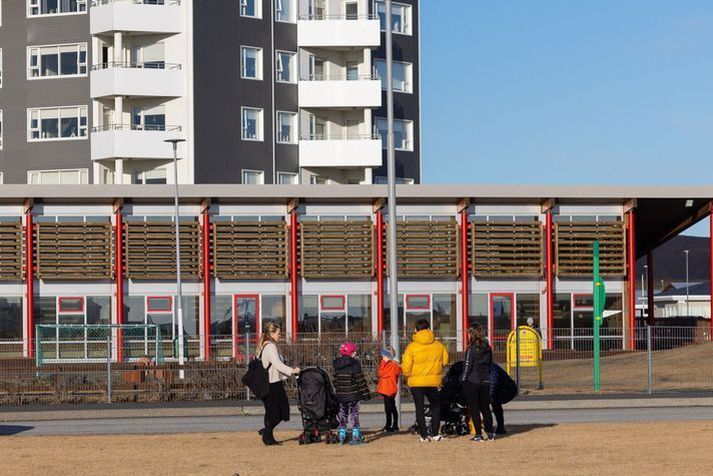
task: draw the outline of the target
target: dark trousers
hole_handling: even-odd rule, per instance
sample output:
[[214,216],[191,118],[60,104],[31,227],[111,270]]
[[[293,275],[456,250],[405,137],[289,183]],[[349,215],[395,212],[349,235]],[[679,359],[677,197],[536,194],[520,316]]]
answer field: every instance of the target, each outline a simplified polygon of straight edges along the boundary
[[440,418],[441,408],[440,395],[437,387],[411,387],[411,391],[414,401],[416,413],[416,418],[420,436],[425,439],[429,434],[429,430],[426,426],[424,410],[424,403],[427,397],[431,414],[431,435],[438,435],[440,431]]
[[264,431],[262,437],[264,443],[269,444],[275,442],[273,430],[282,421],[289,421],[289,402],[282,382],[275,383],[270,383],[270,392],[263,402],[265,407],[264,426]]
[[398,413],[396,405],[396,401],[395,396],[393,397],[383,396],[384,404],[384,409],[386,417],[386,423],[385,428],[394,428],[398,427]]
[[491,407],[496,419],[498,431],[502,431],[505,429],[504,418],[504,414],[503,407],[500,403],[491,402]]
[[475,427],[476,435],[482,435],[482,427],[485,426],[485,430],[488,434],[493,432],[493,423],[489,403],[489,384],[476,384],[469,382],[465,382],[463,386],[464,393]]

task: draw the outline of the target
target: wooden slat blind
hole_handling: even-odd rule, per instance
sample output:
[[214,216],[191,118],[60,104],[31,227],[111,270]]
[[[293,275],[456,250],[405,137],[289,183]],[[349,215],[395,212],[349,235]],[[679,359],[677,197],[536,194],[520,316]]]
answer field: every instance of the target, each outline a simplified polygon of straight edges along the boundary
[[399,277],[412,278],[452,278],[458,275],[459,250],[458,245],[458,224],[454,218],[448,221],[398,221],[397,226],[397,246],[399,273]]
[[0,281],[14,281],[22,279],[23,263],[23,244],[22,240],[23,236],[21,222],[19,218],[17,221],[8,221],[0,222]]
[[353,278],[372,277],[374,270],[374,247],[373,226],[370,219],[362,220],[334,221],[309,221],[301,223],[301,263],[302,275],[306,278]]
[[288,241],[286,224],[284,220],[276,221],[261,221],[213,222],[213,271],[215,276],[224,279],[286,279],[288,270]]
[[[125,226],[124,253],[125,259],[126,277],[133,279],[173,279],[176,275],[175,230],[173,222],[127,222]],[[183,222],[179,224],[179,228],[181,255],[181,276],[189,278],[197,277],[201,269],[201,251],[200,226],[197,220],[193,222]]]
[[593,253],[592,245],[596,238],[600,243],[600,271],[601,275],[618,276],[626,275],[626,225],[622,222],[556,222],[555,227],[555,245],[557,272],[558,276],[591,276],[593,272]]
[[44,280],[63,279],[83,280],[102,279],[112,279],[112,259],[113,241],[111,224],[107,222],[36,222],[35,264],[37,277]]
[[542,226],[539,221],[534,220],[527,222],[510,222],[506,223],[496,222],[477,222],[473,224],[471,239],[473,254],[472,269],[475,276],[530,277],[536,277],[542,274],[543,251]]

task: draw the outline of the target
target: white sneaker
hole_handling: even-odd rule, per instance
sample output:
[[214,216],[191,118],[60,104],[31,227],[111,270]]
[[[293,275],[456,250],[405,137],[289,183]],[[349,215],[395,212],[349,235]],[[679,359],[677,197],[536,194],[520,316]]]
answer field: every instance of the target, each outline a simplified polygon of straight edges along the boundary
[[444,439],[442,435],[437,435],[432,437],[431,436],[431,441],[438,442],[442,441]]
[[419,443],[423,443],[431,441],[427,438],[425,438],[419,437]]

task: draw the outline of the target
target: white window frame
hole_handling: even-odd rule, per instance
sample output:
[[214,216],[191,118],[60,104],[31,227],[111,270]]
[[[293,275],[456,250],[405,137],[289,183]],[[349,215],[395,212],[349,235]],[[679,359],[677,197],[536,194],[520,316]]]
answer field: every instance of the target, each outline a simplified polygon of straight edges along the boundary
[[[276,113],[276,126],[275,130],[276,134],[276,142],[282,144],[297,144],[298,133],[297,132],[297,121],[298,115],[296,112],[286,111],[282,111],[278,110]],[[290,115],[290,124],[291,128],[289,140],[282,140],[281,135],[281,128],[280,115],[282,114],[286,114]]]
[[[88,53],[88,47],[87,43],[67,43],[65,44],[35,45],[27,46],[27,69],[26,71],[28,80],[42,80],[62,78],[85,77],[88,75],[88,67],[87,63]],[[60,73],[61,67],[60,55],[59,48],[68,46],[75,46],[77,49],[77,74],[70,74],[64,75]],[[44,48],[56,48],[58,59],[58,70],[56,75],[48,76],[41,76],[41,60],[42,56],[39,51]],[[37,49],[37,66],[31,66],[32,51]],[[80,62],[80,55],[83,49],[85,56],[84,62]],[[38,76],[32,76],[32,70],[38,71]],[[83,73],[80,71],[84,69]]]
[[247,184],[247,183],[246,179],[245,181],[246,173],[254,173],[259,174],[260,180],[258,184],[262,186],[265,182],[264,183],[265,177],[265,173],[263,170],[247,169],[242,169],[241,172],[241,183],[243,184]]
[[[406,147],[400,147],[395,140],[394,146],[395,150],[399,151],[403,151],[412,152],[414,149],[414,135],[413,120],[403,119],[394,119],[394,123],[399,122],[404,123],[406,127],[407,134],[406,141]],[[380,133],[378,126],[379,121],[386,121],[386,118],[376,117],[374,120],[374,127],[376,131]],[[382,149],[386,149],[386,137],[384,134],[382,137]]]
[[[247,141],[263,141],[263,133],[264,129],[263,124],[263,109],[254,107],[241,107],[241,139]],[[246,132],[247,128],[246,123],[246,111],[256,111],[258,115],[257,114],[256,129],[256,137],[252,138],[246,136]]]
[[[55,16],[78,15],[83,14],[87,14],[87,6],[88,0],[77,0],[77,12],[68,12],[46,13],[40,13],[40,8],[41,0],[27,0],[27,18]],[[32,13],[34,8],[38,13]],[[60,5],[61,0],[58,0],[58,5]]]
[[[395,93],[413,94],[413,63],[397,61],[393,61],[393,65],[401,65],[405,68],[404,89],[397,89],[393,86],[396,79],[395,74],[392,79],[392,88]],[[374,58],[374,74],[380,76],[382,90],[387,90],[386,83],[387,79],[385,73],[380,75],[377,64],[383,64],[383,70],[386,71],[386,60],[379,58]]]
[[249,0],[239,0],[239,16],[246,18],[262,19],[262,0],[251,0],[254,2],[255,14],[253,15],[249,15],[246,13],[247,5]]
[[[296,14],[297,4],[295,0],[275,0],[275,21],[279,22],[292,23],[296,23]],[[286,3],[290,5],[289,10],[290,14],[288,19],[284,19],[279,18],[282,7],[281,6]]]
[[[84,168],[79,169],[53,169],[31,170],[27,170],[27,183],[32,184],[31,177],[32,179],[32,174],[39,174],[38,176],[40,179],[37,184],[42,184],[41,178],[43,173],[51,173],[58,172],[61,179],[62,172],[75,172],[79,174],[79,184],[88,184],[88,169]],[[64,185],[60,181],[60,185]]]
[[[395,8],[404,8],[404,14],[402,14],[402,25],[403,31],[396,30],[392,28],[392,33],[407,36],[412,36],[412,29],[413,21],[412,6],[410,5],[396,2],[392,2],[392,15]],[[386,10],[385,5],[385,1],[381,0],[374,0],[373,11],[377,18],[379,17],[378,8],[380,4],[384,7],[384,11]],[[380,23],[380,31],[384,32],[386,28],[382,28]]]
[[[299,184],[299,174],[294,172],[279,172],[278,170],[277,175],[277,184],[288,185],[295,185]],[[295,179],[287,183],[282,183],[280,179],[282,178],[280,177],[290,177],[291,179]]]
[[[298,53],[284,50],[276,50],[276,70],[275,74],[276,82],[288,84],[291,83],[293,84],[297,82],[297,61],[296,63],[297,54]],[[283,62],[280,54],[290,54],[290,77],[287,81],[280,79],[280,74],[283,69]]]
[[[88,140],[88,105],[74,105],[70,106],[62,106],[35,108],[27,108],[27,142],[33,142],[62,141],[79,140]],[[61,133],[60,129],[61,123],[61,111],[66,109],[76,109],[77,114],[78,126],[79,127],[77,136],[71,137],[41,138],[43,137],[32,138],[32,132],[37,131],[39,136],[41,133],[41,112],[46,111],[53,110],[57,112],[58,124],[58,133]],[[38,124],[36,128],[32,127],[32,111],[38,111]],[[85,117],[85,125],[81,124],[81,117]],[[81,115],[83,109],[85,116]],[[81,134],[84,129],[84,135]]]
[[[263,80],[263,48],[246,45],[240,45],[240,59],[239,63],[240,69],[240,75],[241,79],[258,80]],[[255,77],[247,76],[246,65],[245,61],[247,57],[246,52],[248,49],[257,51],[255,74]]]
[[[146,184],[147,174],[158,172],[162,172],[166,185],[168,182],[168,174],[166,168],[154,168],[156,169],[142,170],[136,170],[136,169],[132,171],[132,183],[142,185],[149,185],[151,184]],[[139,182],[137,181],[137,177],[141,181]]]

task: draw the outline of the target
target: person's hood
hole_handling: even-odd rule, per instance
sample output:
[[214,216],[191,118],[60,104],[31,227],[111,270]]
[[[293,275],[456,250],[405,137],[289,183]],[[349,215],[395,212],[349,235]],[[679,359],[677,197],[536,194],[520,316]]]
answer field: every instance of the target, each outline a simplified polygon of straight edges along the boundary
[[349,356],[343,356],[336,358],[333,362],[333,368],[336,372],[347,369],[356,363],[355,359]]
[[413,335],[413,341],[420,344],[427,345],[432,344],[435,340],[435,336],[433,332],[429,329],[425,329],[417,332]]

